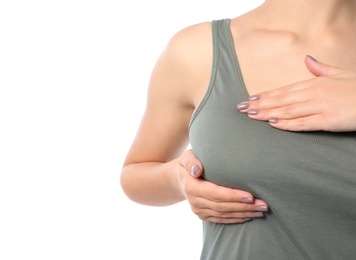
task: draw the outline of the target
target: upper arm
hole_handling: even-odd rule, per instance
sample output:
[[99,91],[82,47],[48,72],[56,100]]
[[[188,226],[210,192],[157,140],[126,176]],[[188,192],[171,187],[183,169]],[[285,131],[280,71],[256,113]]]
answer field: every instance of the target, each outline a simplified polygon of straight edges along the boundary
[[136,136],[127,156],[125,164],[141,162],[166,162],[175,158],[185,149],[188,144],[188,128],[190,119],[200,97],[202,92],[206,89],[209,82],[211,66],[212,48],[210,24],[206,23],[186,28],[173,36],[157,61],[152,73],[149,84],[146,109]]

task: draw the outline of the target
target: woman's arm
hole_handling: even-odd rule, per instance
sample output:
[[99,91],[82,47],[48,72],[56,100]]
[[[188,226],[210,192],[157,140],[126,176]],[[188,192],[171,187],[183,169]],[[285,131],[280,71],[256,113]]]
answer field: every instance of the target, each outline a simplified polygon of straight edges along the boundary
[[135,139],[127,155],[121,174],[121,184],[124,191],[129,198],[138,203],[155,206],[161,206],[170,205],[187,199],[194,213],[204,220],[225,223],[234,223],[247,221],[251,218],[263,216],[262,212],[267,210],[267,205],[263,201],[257,200],[249,193],[219,186],[199,178],[204,168],[190,151],[185,151],[188,144],[188,128],[191,115],[205,92],[209,82],[212,63],[211,24],[206,23],[187,28],[174,36],[169,43],[158,60],[152,73],[148,91],[147,106]]
[[[195,54],[188,47],[191,42],[190,30],[184,30],[174,35],[159,58],[153,70],[149,84],[146,108],[139,129],[127,155],[121,175],[121,181],[122,187],[128,197],[139,203],[156,206],[162,206],[176,203],[185,199],[180,189],[176,173],[178,158],[188,145],[188,127],[190,118],[194,110],[194,104],[193,99],[196,89],[189,80],[194,72]],[[191,55],[191,64],[189,64],[189,55]]]

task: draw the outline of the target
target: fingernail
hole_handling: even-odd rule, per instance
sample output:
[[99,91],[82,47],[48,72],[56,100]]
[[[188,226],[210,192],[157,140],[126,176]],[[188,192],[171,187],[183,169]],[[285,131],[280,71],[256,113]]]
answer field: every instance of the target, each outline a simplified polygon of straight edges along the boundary
[[258,95],[253,95],[251,96],[247,99],[251,101],[255,100],[259,100],[260,98],[260,96]]
[[248,113],[248,115],[257,115],[259,111],[257,110],[250,110],[246,113]]
[[191,172],[192,176],[196,176],[197,172],[200,168],[198,165],[194,164],[191,168]]
[[274,124],[278,123],[278,119],[276,118],[270,118],[269,121],[269,123]]
[[264,212],[268,211],[268,208],[265,206],[257,206],[256,209],[257,211],[261,211]]
[[318,62],[315,58],[310,55],[307,55],[308,58],[316,62]]
[[237,107],[238,110],[243,110],[248,108],[249,107],[249,103],[245,102],[238,104]]
[[242,220],[247,221],[249,221],[253,219],[251,218],[245,218]]
[[245,203],[252,203],[254,201],[253,198],[247,197],[246,198],[242,198],[241,201]]
[[253,217],[262,217],[265,215],[261,212],[254,212],[252,213]]

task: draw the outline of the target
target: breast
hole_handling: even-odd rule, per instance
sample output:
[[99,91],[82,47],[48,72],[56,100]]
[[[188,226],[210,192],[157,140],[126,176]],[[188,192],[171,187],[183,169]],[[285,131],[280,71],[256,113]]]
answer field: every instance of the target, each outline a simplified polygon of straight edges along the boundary
[[[266,222],[253,221],[241,229],[233,225],[225,225],[214,235],[215,230],[210,225],[206,225],[204,233],[214,233],[213,237],[222,235],[243,237],[249,245],[253,244],[256,249],[265,247],[274,248],[270,240],[263,239],[266,232],[270,237],[274,235],[278,238],[279,245],[284,248],[291,245],[310,257],[310,259],[326,259],[330,252],[335,255],[348,255],[356,253],[353,245],[356,241],[356,133],[298,132],[290,132],[273,129],[268,123],[251,120],[235,110],[234,106],[221,103],[214,105],[207,103],[196,117],[190,128],[190,141],[194,153],[202,163],[204,167],[204,173],[203,178],[219,185],[234,188],[242,189],[251,192],[255,197],[263,199],[270,206],[270,211],[266,217]],[[222,241],[231,241],[226,238]],[[284,234],[282,239],[280,233]]]
[[[354,193],[356,185],[356,133],[299,132],[291,132],[279,130],[271,127],[268,123],[249,119],[246,115],[237,112],[234,105],[223,104],[215,105],[207,103],[204,108],[195,119],[190,128],[190,141],[194,153],[203,164],[205,170],[203,177],[207,180],[223,186],[248,190],[258,197],[267,199],[272,196],[281,196],[288,197],[288,194],[306,192],[311,196],[314,194],[330,196],[330,192],[341,193],[336,190],[342,188]],[[356,201],[349,201],[355,203],[356,206]]]

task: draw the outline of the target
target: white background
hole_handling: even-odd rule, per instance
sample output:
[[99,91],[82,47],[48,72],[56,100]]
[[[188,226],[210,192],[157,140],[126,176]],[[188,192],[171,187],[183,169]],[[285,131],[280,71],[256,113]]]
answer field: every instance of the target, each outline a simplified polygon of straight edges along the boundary
[[260,4],[261,0],[239,1],[225,0],[215,1],[191,0],[169,1],[106,1],[75,0],[47,1],[19,1],[13,0],[0,2],[0,259],[51,259],[98,259],[102,260],[121,259],[199,259],[202,242],[201,223],[185,202],[170,207],[156,208],[139,205],[127,199],[121,190],[119,179],[122,162],[133,138],[145,105],[147,82],[156,59],[172,35],[179,30],[191,24],[223,18],[234,17]]

